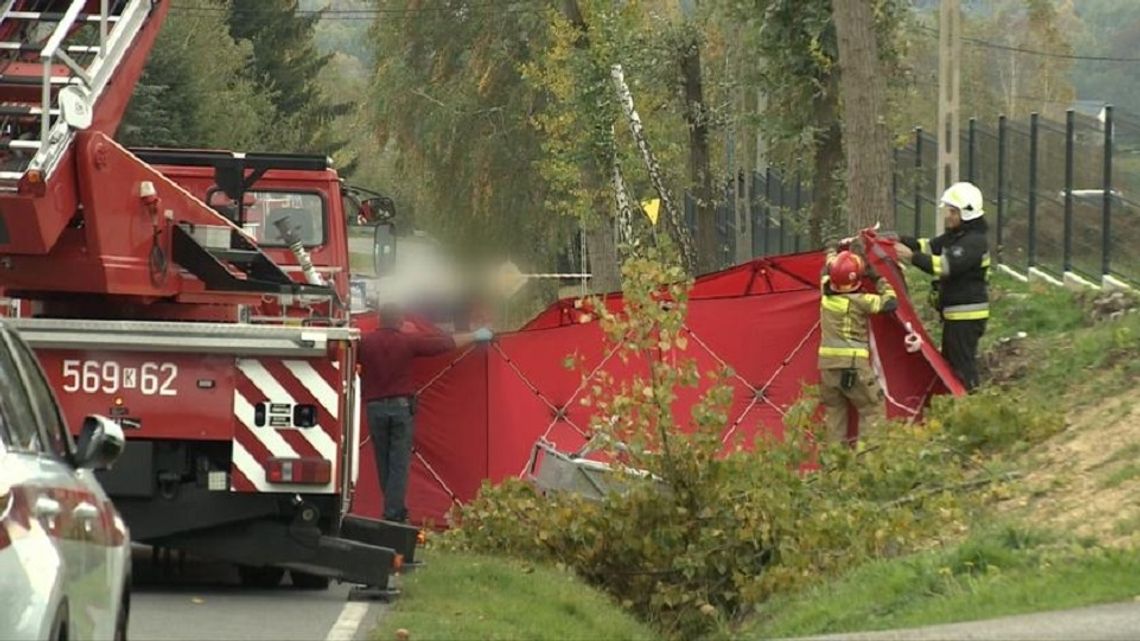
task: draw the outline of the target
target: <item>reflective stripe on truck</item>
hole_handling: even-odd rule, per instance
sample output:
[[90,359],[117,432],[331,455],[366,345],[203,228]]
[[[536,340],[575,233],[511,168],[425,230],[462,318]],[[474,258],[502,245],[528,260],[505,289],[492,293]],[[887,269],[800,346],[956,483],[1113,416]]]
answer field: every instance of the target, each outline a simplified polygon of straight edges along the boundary
[[129,438],[162,441],[224,442],[230,445],[227,469],[211,468],[207,485],[211,491],[334,494],[345,492],[346,472],[354,466],[357,449],[343,440],[352,436],[344,422],[351,416],[350,400],[351,384],[343,373],[341,361],[351,362],[358,331],[350,328],[315,328],[203,323],[26,319],[11,323],[33,346],[72,426],[81,425],[84,415],[103,414],[122,424]]
[[336,491],[337,469],[343,430],[340,419],[339,371],[329,361],[272,359],[238,359],[233,401],[235,421],[230,489],[234,491],[296,491],[299,483],[307,493],[330,493]]

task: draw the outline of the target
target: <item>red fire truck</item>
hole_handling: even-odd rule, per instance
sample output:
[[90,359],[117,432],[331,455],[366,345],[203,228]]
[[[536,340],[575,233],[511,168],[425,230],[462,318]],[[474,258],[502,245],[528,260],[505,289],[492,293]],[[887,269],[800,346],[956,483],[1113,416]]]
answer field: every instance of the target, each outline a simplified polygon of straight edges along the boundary
[[36,349],[70,425],[79,426],[86,415],[107,415],[123,425],[130,440],[121,461],[101,479],[125,518],[136,541],[238,563],[245,583],[275,585],[289,570],[294,586],[320,588],[332,578],[386,590],[390,572],[413,559],[419,533],[415,528],[349,516],[361,437],[355,356],[360,332],[351,325],[347,221],[353,216],[375,221],[390,202],[375,194],[357,195],[344,187],[326,157],[124,148],[112,139],[171,3],[167,0],[3,0],[0,7],[0,105],[0,288],[22,316],[8,320]]

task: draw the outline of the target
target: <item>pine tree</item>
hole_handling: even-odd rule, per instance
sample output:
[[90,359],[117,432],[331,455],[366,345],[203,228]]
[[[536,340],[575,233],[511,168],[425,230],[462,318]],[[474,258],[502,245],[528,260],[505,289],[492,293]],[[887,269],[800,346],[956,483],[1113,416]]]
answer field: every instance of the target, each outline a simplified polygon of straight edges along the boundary
[[248,40],[252,45],[253,54],[248,75],[268,90],[280,120],[292,129],[295,150],[330,154],[344,146],[345,142],[330,130],[334,119],[350,110],[350,105],[332,103],[321,92],[318,77],[332,58],[331,54],[320,55],[315,42],[316,24],[320,18],[320,13],[299,13],[298,0],[233,0],[228,21],[230,34],[236,40]]
[[132,146],[198,147],[249,150],[266,150],[281,142],[274,109],[267,92],[242,74],[252,53],[249,43],[235,42],[229,35],[226,24],[226,4],[218,3],[218,11],[172,12],[164,25],[118,132],[118,140]]

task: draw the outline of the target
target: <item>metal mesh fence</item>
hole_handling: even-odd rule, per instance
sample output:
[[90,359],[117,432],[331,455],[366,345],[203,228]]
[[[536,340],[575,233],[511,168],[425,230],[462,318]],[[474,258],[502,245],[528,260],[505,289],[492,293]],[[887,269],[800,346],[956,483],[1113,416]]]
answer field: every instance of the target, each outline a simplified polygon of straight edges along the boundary
[[[961,134],[960,177],[978,185],[985,195],[991,247],[996,260],[1024,274],[1034,267],[1055,276],[1073,273],[1095,281],[1107,273],[1131,282],[1140,281],[1140,215],[1140,116],[1116,112],[1110,106],[1096,116],[1068,112],[1066,122],[1054,122],[1035,116],[1019,121],[1000,118],[990,124],[971,119]],[[736,188],[744,188],[743,179],[726,181],[715,217],[720,242],[717,259],[723,266],[734,262],[736,242],[744,242],[754,257],[810,250],[809,220],[812,198],[810,187],[797,176],[771,168],[750,176],[750,237],[739,239]],[[916,128],[908,144],[894,150],[892,184],[893,212],[882,221],[903,234],[933,236],[939,212],[936,190],[938,147],[934,134]],[[687,196],[685,209],[690,228],[696,233],[695,201]]]
[[1111,141],[1112,149],[1111,159],[1112,191],[1109,195],[1111,214],[1108,220],[1110,228],[1108,247],[1109,254],[1108,271],[1113,275],[1140,282],[1140,253],[1137,249],[1140,238],[1140,141],[1140,116],[1119,113],[1114,115],[1114,134]]

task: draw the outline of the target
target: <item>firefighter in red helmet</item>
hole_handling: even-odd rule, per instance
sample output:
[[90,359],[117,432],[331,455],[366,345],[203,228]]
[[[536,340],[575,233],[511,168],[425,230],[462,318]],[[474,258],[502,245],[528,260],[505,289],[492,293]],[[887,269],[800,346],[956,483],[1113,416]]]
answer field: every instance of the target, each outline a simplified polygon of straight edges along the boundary
[[870,362],[870,317],[875,314],[892,312],[898,306],[896,294],[885,279],[870,273],[876,282],[877,294],[860,291],[868,271],[864,260],[858,253],[850,250],[851,239],[829,245],[821,282],[821,341],[818,361],[821,377],[821,402],[825,410],[825,421],[829,440],[834,443],[848,442],[848,404],[856,409],[863,424],[882,410],[883,393]]

